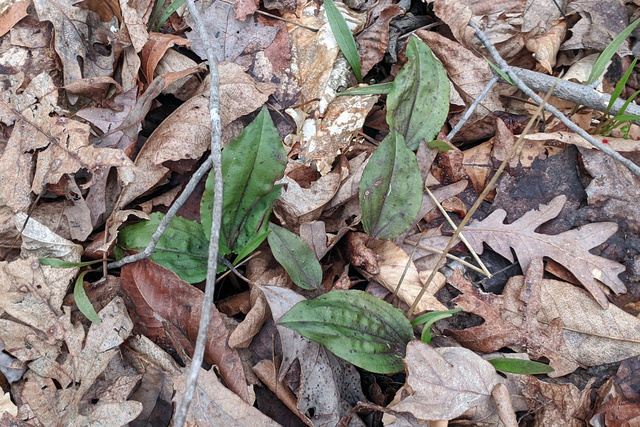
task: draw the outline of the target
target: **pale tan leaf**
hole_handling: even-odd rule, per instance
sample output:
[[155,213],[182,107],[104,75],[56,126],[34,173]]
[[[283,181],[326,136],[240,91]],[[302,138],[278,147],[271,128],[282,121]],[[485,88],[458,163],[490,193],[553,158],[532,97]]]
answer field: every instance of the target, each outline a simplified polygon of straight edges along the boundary
[[[398,292],[398,297],[410,307],[425,284],[420,274],[410,258],[404,250],[392,242],[380,240],[372,240],[368,246],[373,251],[379,256],[378,266],[380,272],[372,275],[373,278],[392,292],[395,292],[401,277],[407,265],[409,265]],[[416,308],[416,314],[429,310],[447,310],[447,308],[441,303],[429,292],[425,292]],[[430,285],[430,289],[439,289],[444,283],[446,279],[439,271],[434,278],[434,283]],[[422,272],[423,276],[427,276],[432,272]]]
[[609,305],[604,293],[598,283],[603,283],[616,293],[625,293],[627,289],[623,282],[617,276],[626,268],[617,262],[591,254],[588,250],[601,244],[617,231],[617,223],[598,223],[588,224],[578,229],[570,230],[557,235],[547,235],[534,232],[540,225],[556,217],[566,202],[566,196],[557,196],[547,205],[541,205],[539,211],[533,210],[525,213],[522,217],[510,224],[503,224],[507,213],[503,210],[497,210],[482,221],[475,221],[465,228],[465,236],[479,255],[484,251],[483,242],[487,244],[496,252],[513,262],[512,248],[514,249],[523,271],[527,271],[532,260],[548,257],[560,263],[573,273],[576,277],[589,291],[604,309]]
[[471,351],[462,347],[452,347],[434,348],[418,340],[408,343],[407,354],[404,360],[407,370],[408,396],[389,408],[399,412],[409,412],[420,420],[452,420],[472,408],[489,406],[491,402],[491,391],[501,380],[492,365]]
[[548,32],[535,38],[528,39],[526,42],[527,49],[532,52],[535,58],[540,64],[549,74],[554,73],[552,69],[556,63],[556,56],[561,44],[565,38],[568,26],[565,20],[563,19],[551,26]]
[[269,97],[275,90],[275,84],[257,82],[238,65],[232,62],[224,62],[219,64],[220,82],[221,122],[223,127],[234,121],[238,118],[248,114],[262,107]]
[[[199,380],[195,392],[194,398],[187,416],[187,424],[191,426],[206,427],[213,425],[231,426],[276,427],[280,425],[246,402],[221,384],[213,370],[206,371],[202,369],[199,374]],[[183,373],[174,375],[173,379],[176,392],[173,401],[176,406],[183,398],[188,370]]]
[[[537,316],[539,323],[548,324],[554,319],[559,319],[566,346],[567,356],[586,366],[596,366],[619,361],[640,355],[640,342],[638,336],[640,329],[640,319],[624,311],[612,304],[606,309],[601,308],[586,292],[570,284],[554,280],[543,279],[541,291],[541,307]],[[507,310],[511,311],[520,304],[515,303],[525,281],[524,277],[517,276],[510,279],[503,293]]]

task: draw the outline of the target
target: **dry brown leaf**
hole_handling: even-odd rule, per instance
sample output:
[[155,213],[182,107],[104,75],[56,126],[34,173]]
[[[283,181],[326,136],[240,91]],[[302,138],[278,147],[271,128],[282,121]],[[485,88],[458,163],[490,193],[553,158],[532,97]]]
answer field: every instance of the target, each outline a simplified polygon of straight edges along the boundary
[[593,178],[586,190],[589,205],[597,206],[602,210],[602,214],[608,218],[616,218],[636,233],[640,232],[640,213],[638,209],[640,205],[640,179],[621,164],[600,151],[587,149],[579,148],[583,164]]
[[[559,319],[567,349],[566,355],[580,364],[588,366],[596,366],[619,361],[640,355],[640,342],[637,337],[640,326],[640,319],[624,311],[612,304],[606,309],[602,309],[585,291],[565,282],[544,279],[540,294],[541,306],[536,318],[543,324],[548,324],[554,319]],[[521,275],[510,279],[503,293],[506,303],[507,310],[512,311],[518,307],[517,299],[525,280]],[[517,322],[517,314],[512,321]]]
[[[249,404],[244,401],[221,384],[214,371],[202,369],[199,374],[199,380],[197,384],[193,401],[188,412],[186,421],[189,426],[206,427],[213,425],[218,425],[222,426],[229,425],[264,427],[276,427],[280,425]],[[176,392],[173,401],[175,406],[182,400],[186,384],[186,379],[188,372],[174,375],[173,380]]]
[[274,204],[274,211],[289,227],[294,227],[302,223],[314,221],[320,217],[323,209],[335,195],[341,183],[340,170],[335,170],[330,173],[313,182],[308,188],[303,188],[295,181],[287,176],[283,177],[277,184],[286,184],[281,193],[280,197]]
[[556,63],[556,56],[561,44],[565,38],[568,25],[564,19],[562,19],[556,23],[545,33],[535,38],[528,39],[525,45],[528,50],[532,52],[534,57],[549,74],[553,74],[553,70],[552,70]]
[[136,9],[129,4],[133,2],[122,0],[120,2],[120,9],[122,14],[122,18],[121,22],[136,53],[138,53],[143,49],[149,38],[149,33],[147,30],[144,19]]
[[267,308],[267,302],[262,292],[254,287],[251,290],[252,302],[252,306],[242,321],[230,335],[228,343],[231,348],[247,348],[251,343],[255,335],[259,332],[263,325],[269,318],[269,314]]
[[557,216],[566,202],[566,196],[557,196],[547,205],[540,205],[539,211],[531,210],[511,224],[503,224],[507,213],[501,209],[495,211],[482,221],[475,221],[465,228],[465,236],[476,252],[482,254],[484,242],[496,252],[514,263],[514,257],[510,249],[514,249],[523,271],[527,271],[533,260],[548,257],[560,263],[573,273],[594,297],[604,309],[608,306],[607,298],[599,283],[603,283],[616,293],[626,293],[626,286],[617,276],[626,268],[617,262],[591,254],[588,250],[602,243],[615,233],[618,227],[616,223],[598,223],[588,224],[579,229],[570,230],[557,235],[536,234],[535,230],[541,225]]
[[223,127],[227,125],[235,120],[256,110],[263,106],[270,96],[275,90],[275,84],[257,82],[238,65],[231,62],[219,63],[220,83],[221,123]]
[[[71,0],[60,0],[53,2],[46,0],[34,0],[34,5],[40,21],[46,20],[52,22],[55,30],[55,48],[63,64],[64,84],[69,84],[76,80],[86,77],[108,76],[112,74],[114,58],[113,49],[103,49],[99,51],[93,46],[103,44],[105,40],[100,40],[98,28],[107,29],[106,24],[101,23],[96,14],[91,15],[88,11],[73,6]],[[67,93],[68,100],[74,105],[79,95]],[[75,25],[76,22],[86,23],[86,25]],[[82,57],[84,61],[78,61],[77,57]],[[105,93],[109,86],[104,86]]]
[[369,19],[374,22],[369,26],[356,37],[361,64],[361,71],[363,77],[378,63],[383,59],[388,47],[389,39],[389,24],[392,19],[404,12],[400,6],[396,4],[386,5],[379,13],[375,8],[377,15],[370,16]]
[[84,7],[89,9],[99,14],[100,18],[103,22],[109,22],[115,15],[118,19],[118,22],[122,22],[122,16],[118,0],[83,0],[75,4],[75,6],[80,7]]
[[[375,280],[394,293],[408,264],[407,270],[398,292],[398,297],[410,307],[424,285],[424,279],[432,272],[419,272],[404,250],[392,242],[374,239],[367,244],[367,248],[373,252],[378,259],[378,272],[364,271]],[[433,293],[425,292],[416,309],[416,313],[421,313],[428,310],[447,310],[447,308],[434,297]],[[429,288],[430,290],[439,289],[446,280],[444,276],[438,272]]]
[[[529,134],[525,136],[525,141],[541,141],[547,144],[545,146],[550,146],[566,144],[570,144],[585,148],[593,149],[593,146],[577,134],[570,132],[558,131],[560,132],[544,133],[539,133]],[[605,137],[597,135],[593,135],[594,138],[601,142],[606,139],[608,145],[614,150],[621,152],[633,152],[640,151],[640,141],[632,140],[621,138]]]
[[150,84],[153,80],[156,67],[167,51],[175,45],[189,47],[191,43],[182,37],[175,35],[151,32],[148,40],[140,52],[142,68],[147,84]]
[[[577,0],[570,2],[568,7],[569,11],[578,12],[582,18],[572,26],[572,37],[562,45],[562,50],[575,49],[582,49],[603,51],[611,42],[629,23],[629,19],[628,14],[623,4],[616,0]],[[630,54],[629,47],[629,42],[626,40],[618,51],[621,56],[625,56]]]
[[406,388],[399,390],[404,396],[399,403],[389,406],[393,411],[410,413],[420,420],[451,420],[476,407],[484,411],[492,405],[492,389],[502,380],[492,365],[468,349],[461,347],[452,347],[434,348],[420,341],[414,340],[407,345],[407,353],[404,360],[407,372]]
[[[200,86],[200,79],[194,75],[196,70],[202,71],[206,70],[206,64],[198,64],[187,56],[173,49],[169,49],[165,53],[155,69],[154,76],[163,76],[168,82],[168,83],[161,93],[174,95],[178,100],[186,101],[196,94]],[[172,75],[176,73],[189,73],[169,83],[168,79]]]
[[[134,303],[134,310],[138,317],[138,324],[147,336],[158,333],[158,329],[164,329],[167,321],[190,342],[195,342],[198,331],[202,302],[202,291],[179,279],[175,273],[147,259],[126,265],[122,268],[121,277],[123,287]],[[241,360],[236,351],[227,346],[229,334],[217,309],[213,306],[205,354],[205,362],[217,365],[229,388],[246,402],[250,401]],[[158,319],[165,319],[164,323]]]
[[21,20],[28,15],[27,8],[31,2],[27,1],[18,1],[14,3],[6,10],[0,16],[0,37],[4,36],[11,28]]
[[[219,62],[238,62],[239,57],[244,54],[252,58],[257,52],[262,51],[272,43],[279,28],[268,26],[256,21],[253,16],[249,16],[245,21],[236,20],[233,3],[215,2],[202,11],[202,19],[210,34],[215,34],[215,37],[211,37],[211,41],[214,52]],[[206,58],[206,54],[199,36],[196,31],[190,31],[185,34],[193,44],[191,49],[202,58]],[[191,28],[195,28],[192,18],[188,15],[184,18]]]
[[587,399],[587,405],[593,380],[581,391],[572,384],[554,384],[541,381],[535,377],[530,375],[521,377],[525,384],[522,393],[529,404],[530,409],[535,415],[534,427],[562,427],[566,426],[571,427],[580,427],[585,426],[585,419],[580,417],[585,399]]
[[523,14],[523,22],[521,30],[526,33],[530,33],[532,37],[546,32],[552,27],[552,21],[562,17],[561,10],[565,10],[567,0],[527,0]]
[[[466,311],[475,313],[483,317],[486,321],[481,325],[458,331],[452,331],[450,335],[469,348],[478,351],[489,353],[505,347],[513,347],[517,351],[528,350],[533,358],[547,357],[550,361],[550,365],[555,369],[554,375],[561,376],[573,372],[578,366],[575,360],[571,358],[562,333],[561,322],[557,319],[549,319],[546,323],[549,327],[540,327],[536,316],[535,309],[540,306],[540,281],[532,278],[533,288],[530,295],[524,298],[518,294],[519,299],[513,300],[506,297],[482,292],[473,286],[457,272],[448,279],[450,284],[464,293],[455,299],[456,305]],[[526,310],[526,317],[521,314],[517,315],[511,312],[514,306]]]

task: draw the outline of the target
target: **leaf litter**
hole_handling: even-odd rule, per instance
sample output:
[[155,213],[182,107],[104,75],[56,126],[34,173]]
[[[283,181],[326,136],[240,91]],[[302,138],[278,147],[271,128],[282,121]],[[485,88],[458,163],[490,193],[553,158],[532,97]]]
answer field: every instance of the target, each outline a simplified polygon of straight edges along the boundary
[[[425,283],[450,233],[440,211],[423,189],[426,184],[457,223],[464,216],[515,141],[522,118],[531,115],[513,87],[499,82],[453,140],[457,150],[440,154],[426,144],[456,125],[493,76],[468,21],[476,19],[510,64],[552,75],[570,66],[575,79],[586,82],[596,57],[626,26],[637,6],[593,1],[462,2],[455,0],[432,2],[437,26],[422,30],[406,18],[426,15],[420,4],[337,2],[328,17],[323,4],[266,1],[259,3],[201,2],[219,61],[223,136],[250,190],[260,174],[262,193],[237,199],[223,229],[229,254],[239,254],[237,270],[220,276],[205,361],[216,368],[203,370],[189,421],[196,425],[340,425],[419,425],[426,420],[463,420],[480,425],[508,424],[516,411],[523,425],[631,425],[640,413],[633,390],[638,356],[639,259],[636,176],[549,118],[509,163],[501,183],[462,233],[483,262],[499,255],[524,273],[507,278],[496,294],[482,291],[469,278],[484,283],[466,264],[469,250],[458,244],[447,266]],[[161,33],[148,31],[155,2],[36,1],[13,3],[0,17],[0,167],[1,317],[3,421],[51,425],[168,425],[184,390],[185,366],[190,363],[202,302],[196,284],[205,277],[207,222],[212,187],[202,182],[173,223],[155,256],[115,271],[44,267],[37,258],[59,258],[69,262],[109,258],[124,247],[142,251],[151,233],[136,235],[134,230],[154,226],[205,156],[210,144],[209,91],[200,39],[190,28],[193,18],[179,10],[161,24]],[[401,373],[395,377],[375,375],[371,357],[358,353],[399,315],[401,319],[425,287],[416,314],[460,307],[466,312],[434,323],[432,344],[421,343],[411,330],[383,336],[395,359],[376,371]],[[484,359],[508,348],[528,359],[548,362],[555,371],[543,376],[500,374]],[[356,84],[353,51],[347,62],[331,31],[335,19],[344,19],[340,37],[355,36],[364,89],[376,82],[392,83],[384,94],[336,96]],[[637,124],[630,123],[598,139],[637,160]],[[599,83],[610,94],[638,46],[625,41]],[[276,149],[247,164],[254,146],[249,136],[240,153],[233,148],[256,122]],[[77,276],[101,322],[89,322],[70,289]],[[583,107],[573,118],[586,129],[605,116]],[[633,74],[621,96],[628,99],[639,87]],[[527,176],[543,177],[545,185],[523,187]],[[349,341],[347,329],[366,338],[361,347]],[[264,8],[305,27],[265,16]],[[380,404],[374,417],[359,404]],[[572,164],[570,177],[552,164]],[[228,169],[225,188],[239,178]],[[313,333],[296,325],[308,322]],[[283,410],[268,410],[275,401]],[[572,184],[549,186],[564,179]]]

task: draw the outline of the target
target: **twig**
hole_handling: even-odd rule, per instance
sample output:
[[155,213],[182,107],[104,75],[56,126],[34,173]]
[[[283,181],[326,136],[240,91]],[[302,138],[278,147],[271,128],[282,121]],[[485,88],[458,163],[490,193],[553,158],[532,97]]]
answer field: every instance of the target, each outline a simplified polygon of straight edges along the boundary
[[[565,100],[603,112],[605,112],[612,95],[601,93],[593,89],[588,86],[565,80],[560,80],[557,85],[552,95]],[[553,84],[555,77],[529,70],[516,67],[511,67],[512,71],[530,88],[537,91],[546,93]],[[610,114],[615,115],[619,114],[624,105],[625,101],[621,99],[617,99],[610,110]],[[625,114],[629,114],[640,115],[640,106],[631,102],[625,110]],[[631,122],[640,125],[640,120],[635,120]]]
[[[461,241],[463,242],[481,269],[483,274],[489,278],[493,277],[492,276],[477,254],[473,249],[473,248],[464,236],[461,233],[459,236]],[[440,203],[429,189],[425,186],[426,191],[450,225],[454,228],[456,228],[456,225],[449,215]]]
[[221,135],[220,106],[219,79],[218,65],[211,41],[203,22],[200,14],[195,5],[193,0],[186,0],[187,5],[194,22],[194,26],[200,37],[204,46],[210,69],[210,99],[209,106],[211,122],[211,158],[214,176],[214,196],[212,225],[208,256],[206,284],[197,339],[184,393],[174,416],[174,426],[183,427],[197,384],[197,380],[201,367],[204,355],[205,343],[209,325],[215,287],[215,277],[217,265],[222,208],[223,185],[222,176]]
[[111,269],[118,268],[130,263],[138,261],[149,257],[154,250],[169,224],[192,193],[197,185],[207,172],[211,169],[213,162],[211,155],[198,169],[192,176],[182,192],[169,209],[156,230],[152,236],[150,241],[146,248],[141,252],[127,256],[117,261],[108,264],[106,268]]
[[461,119],[449,133],[447,136],[447,140],[452,140],[466,122],[471,116],[478,106],[487,95],[493,86],[500,80],[500,76],[494,76],[485,86],[483,90],[465,112]]
[[[446,253],[446,258],[459,262],[463,265],[470,269],[475,271],[483,275],[485,275],[484,271],[478,267],[454,255]],[[440,254],[444,252],[433,247],[420,244],[419,242],[415,242],[407,238],[403,240],[403,243],[412,246],[435,253]],[[490,277],[486,277],[486,279],[481,280],[485,280]]]
[[547,100],[551,94],[551,90],[541,102],[536,111],[529,121],[526,127],[501,164],[494,175],[489,182],[474,204],[470,209],[456,229],[446,246],[427,280],[412,304],[408,312],[407,317],[411,317],[426,290],[438,271],[444,264],[447,254],[456,241],[462,230],[471,219],[474,213],[479,207],[493,187],[510,161],[517,151],[521,148],[527,134],[541,113]]
[[[585,139],[592,145],[618,161],[631,170],[635,175],[640,176],[640,167],[624,157],[617,152],[591,136],[587,132],[571,121],[563,114],[551,105],[547,104],[543,107],[555,116],[570,129]],[[499,68],[508,74],[519,89],[539,104],[542,104],[542,99],[532,90],[527,86],[501,56],[486,36],[474,22],[470,20],[469,24],[475,31],[477,36],[489,52]]]

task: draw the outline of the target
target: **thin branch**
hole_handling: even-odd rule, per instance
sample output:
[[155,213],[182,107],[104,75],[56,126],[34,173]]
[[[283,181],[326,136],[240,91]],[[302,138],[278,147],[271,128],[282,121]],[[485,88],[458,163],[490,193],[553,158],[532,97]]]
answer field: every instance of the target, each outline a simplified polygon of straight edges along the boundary
[[[551,105],[547,104],[543,107],[555,116],[570,129],[585,139],[592,145],[618,161],[624,165],[636,175],[640,177],[640,167],[624,157],[617,152],[591,136],[587,132],[571,121],[561,112]],[[489,52],[499,68],[508,74],[519,89],[539,104],[542,104],[542,99],[532,90],[527,86],[501,56],[486,36],[474,22],[470,20],[469,24],[475,31],[477,36]]]
[[463,229],[471,219],[475,212],[479,207],[493,187],[512,158],[521,148],[527,134],[541,113],[546,102],[551,93],[549,92],[529,121],[526,127],[501,164],[494,175],[489,182],[474,204],[470,209],[456,229],[446,246],[427,280],[412,304],[406,316],[411,317],[429,285],[434,278],[436,274],[443,265],[446,259],[446,255],[456,241]]
[[[471,245],[464,236],[465,235],[460,234],[459,236],[461,241],[463,242],[473,257],[482,271],[482,274],[489,278],[493,277],[492,276]],[[439,209],[441,213],[452,227],[455,228],[457,227],[453,220],[451,218],[442,205],[428,188],[425,185],[425,190]]]
[[157,245],[160,239],[171,221],[192,193],[197,185],[207,172],[211,169],[213,162],[211,155],[198,169],[192,176],[180,195],[174,202],[163,218],[160,224],[152,236],[150,241],[146,248],[141,252],[127,256],[117,261],[108,264],[106,268],[111,269],[118,268],[130,263],[138,261],[149,257]]
[[197,380],[201,367],[204,355],[205,343],[209,325],[215,287],[215,276],[217,268],[218,250],[222,212],[223,183],[222,178],[221,133],[219,79],[218,65],[211,40],[193,0],[187,0],[187,5],[194,22],[194,29],[198,32],[204,46],[210,69],[210,101],[209,106],[211,122],[211,155],[214,178],[214,192],[213,213],[211,235],[208,254],[208,266],[205,291],[204,295],[197,339],[183,398],[180,402],[174,417],[174,427],[183,427],[197,384]]
[[[565,100],[603,112],[605,112],[612,95],[601,93],[585,85],[580,84],[565,80],[560,80],[557,85],[552,95]],[[529,70],[516,67],[511,67],[512,71],[530,88],[536,91],[546,93],[554,83],[555,77]],[[619,114],[625,102],[623,99],[617,99],[614,103],[610,111],[611,116]],[[630,103],[623,114],[629,114],[640,115],[640,105]],[[631,122],[640,125],[640,120],[636,120]]]
[[478,106],[487,95],[493,86],[500,80],[500,76],[494,76],[485,86],[483,90],[465,112],[461,119],[449,133],[447,136],[447,140],[451,141],[471,116]]

